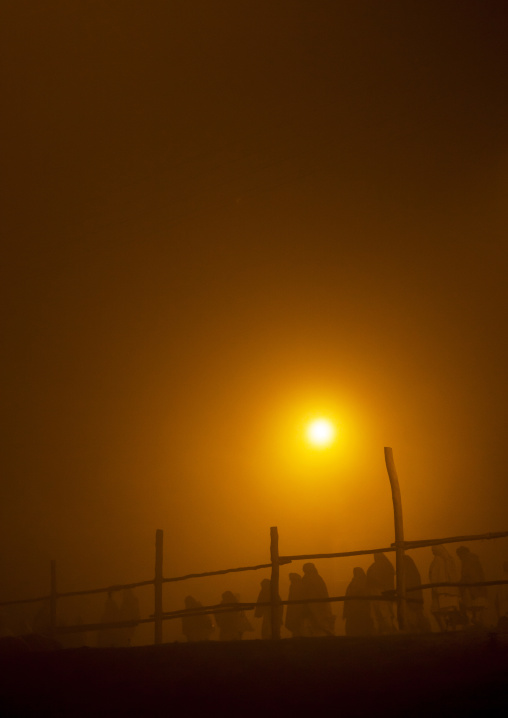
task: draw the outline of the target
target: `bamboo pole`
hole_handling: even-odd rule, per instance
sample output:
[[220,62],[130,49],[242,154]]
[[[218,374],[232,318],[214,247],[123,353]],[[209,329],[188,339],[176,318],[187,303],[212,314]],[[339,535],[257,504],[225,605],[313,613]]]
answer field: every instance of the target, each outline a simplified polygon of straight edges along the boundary
[[55,634],[57,623],[57,592],[56,569],[56,564],[55,560],[51,560],[50,569],[50,617],[49,615],[50,623],[50,634],[53,635]]
[[391,486],[394,515],[395,543],[396,555],[396,581],[397,603],[397,614],[399,630],[404,631],[406,627],[406,594],[404,564],[404,539],[402,505],[399,483],[394,461],[392,448],[388,447],[384,447],[385,461]]
[[271,637],[276,640],[280,639],[280,632],[279,613],[280,609],[279,580],[279,562],[278,539],[278,531],[277,527],[270,527],[270,538],[271,576],[270,590],[271,596]]
[[154,584],[154,644],[159,646],[162,642],[162,598],[163,576],[163,531],[157,528],[156,533],[155,571]]

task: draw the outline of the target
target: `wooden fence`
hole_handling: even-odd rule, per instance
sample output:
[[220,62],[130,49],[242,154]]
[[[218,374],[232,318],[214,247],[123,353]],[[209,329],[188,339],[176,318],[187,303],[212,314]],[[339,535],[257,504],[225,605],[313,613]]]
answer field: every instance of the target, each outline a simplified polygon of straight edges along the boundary
[[[487,581],[475,583],[430,583],[406,588],[403,557],[406,550],[451,543],[508,538],[508,531],[413,541],[404,540],[400,491],[391,448],[385,446],[385,459],[390,481],[394,508],[395,542],[387,547],[332,553],[322,553],[280,556],[279,552],[277,527],[270,528],[270,562],[251,566],[246,566],[165,578],[163,574],[163,530],[157,529],[155,541],[155,570],[153,579],[81,591],[58,592],[55,560],[50,563],[50,594],[41,597],[0,602],[0,607],[49,601],[49,631],[51,635],[125,628],[147,623],[154,623],[154,641],[156,645],[162,643],[163,621],[191,616],[242,610],[252,610],[258,605],[272,607],[272,639],[280,639],[280,626],[277,618],[278,608],[286,605],[325,602],[341,602],[349,600],[396,601],[399,630],[404,631],[406,626],[405,613],[407,602],[412,600],[405,594],[415,591],[447,586],[453,587],[488,586],[508,584],[508,580]],[[396,589],[379,596],[337,596],[321,599],[304,599],[284,601],[279,598],[280,567],[298,561],[339,558],[390,552],[396,552]],[[271,569],[270,601],[265,603],[242,603],[209,605],[200,608],[163,612],[163,584],[240,572],[263,570]],[[153,585],[154,593],[154,613],[148,617],[134,621],[86,624],[70,626],[58,626],[57,608],[59,600],[69,597],[82,596],[136,588]]]
[[[50,594],[41,597],[0,602],[0,607],[49,601],[50,634],[54,636],[74,633],[134,627],[141,624],[154,623],[154,644],[162,644],[162,622],[183,617],[244,610],[254,610],[257,605],[272,607],[272,638],[280,639],[280,626],[277,620],[278,608],[292,604],[330,602],[342,602],[350,600],[397,601],[397,591],[387,592],[380,596],[335,596],[319,599],[280,600],[279,595],[279,577],[280,567],[298,561],[351,557],[379,553],[396,552],[395,545],[343,552],[288,555],[278,555],[278,528],[273,526],[270,530],[270,562],[266,563],[170,577],[163,577],[163,530],[156,530],[155,553],[155,574],[153,579],[79,591],[58,592],[55,560],[50,563]],[[271,596],[269,602],[263,603],[251,602],[207,605],[196,609],[184,609],[167,612],[163,611],[163,588],[164,584],[241,572],[264,570],[271,570]],[[146,586],[154,586],[154,613],[148,617],[136,620],[111,623],[92,623],[69,626],[58,626],[58,602],[64,598],[97,594]],[[508,538],[508,531],[500,532],[411,541],[405,541],[402,549],[406,550],[451,543]],[[508,579],[473,583],[429,583],[406,588],[406,593],[445,586],[456,587],[508,585]],[[409,596],[405,601],[411,601]]]

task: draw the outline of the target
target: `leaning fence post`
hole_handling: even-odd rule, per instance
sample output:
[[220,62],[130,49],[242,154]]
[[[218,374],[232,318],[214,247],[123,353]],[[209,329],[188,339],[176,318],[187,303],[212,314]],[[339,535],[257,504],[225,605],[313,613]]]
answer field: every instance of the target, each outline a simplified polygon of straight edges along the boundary
[[56,631],[57,621],[57,593],[56,570],[56,561],[51,559],[50,570],[50,613],[49,617],[50,625],[50,633],[53,637]]
[[162,643],[162,598],[163,576],[163,530],[157,528],[156,533],[155,571],[154,586],[154,644],[158,645]]
[[271,541],[270,545],[271,569],[270,595],[271,605],[271,635],[272,639],[280,639],[280,628],[279,615],[280,609],[279,594],[279,561],[278,538],[278,531],[277,527],[270,527],[270,537]]
[[394,462],[392,448],[384,447],[385,461],[389,477],[391,487],[394,512],[395,543],[396,553],[396,583],[397,605],[397,614],[399,630],[404,631],[406,628],[406,592],[404,562],[404,538],[402,508],[400,489],[396,470]]

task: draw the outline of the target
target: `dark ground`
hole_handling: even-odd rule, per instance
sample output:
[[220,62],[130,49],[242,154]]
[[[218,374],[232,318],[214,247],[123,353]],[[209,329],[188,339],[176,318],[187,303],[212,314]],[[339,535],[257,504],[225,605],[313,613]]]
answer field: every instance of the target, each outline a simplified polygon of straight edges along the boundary
[[305,716],[332,715],[357,716],[486,716],[508,715],[508,635],[456,634],[443,635],[308,639],[228,643],[180,644],[113,649],[82,648],[78,649],[42,650],[40,645],[28,649],[13,641],[0,644],[0,716],[168,716],[172,715],[225,716]]

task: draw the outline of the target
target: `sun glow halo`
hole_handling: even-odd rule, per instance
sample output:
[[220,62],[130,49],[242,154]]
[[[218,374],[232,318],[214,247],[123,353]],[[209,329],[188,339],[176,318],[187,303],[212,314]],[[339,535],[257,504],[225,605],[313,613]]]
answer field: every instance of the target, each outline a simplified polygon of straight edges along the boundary
[[324,448],[332,444],[335,439],[336,430],[332,422],[324,418],[319,418],[314,420],[308,425],[306,433],[307,439],[309,443],[318,448]]

